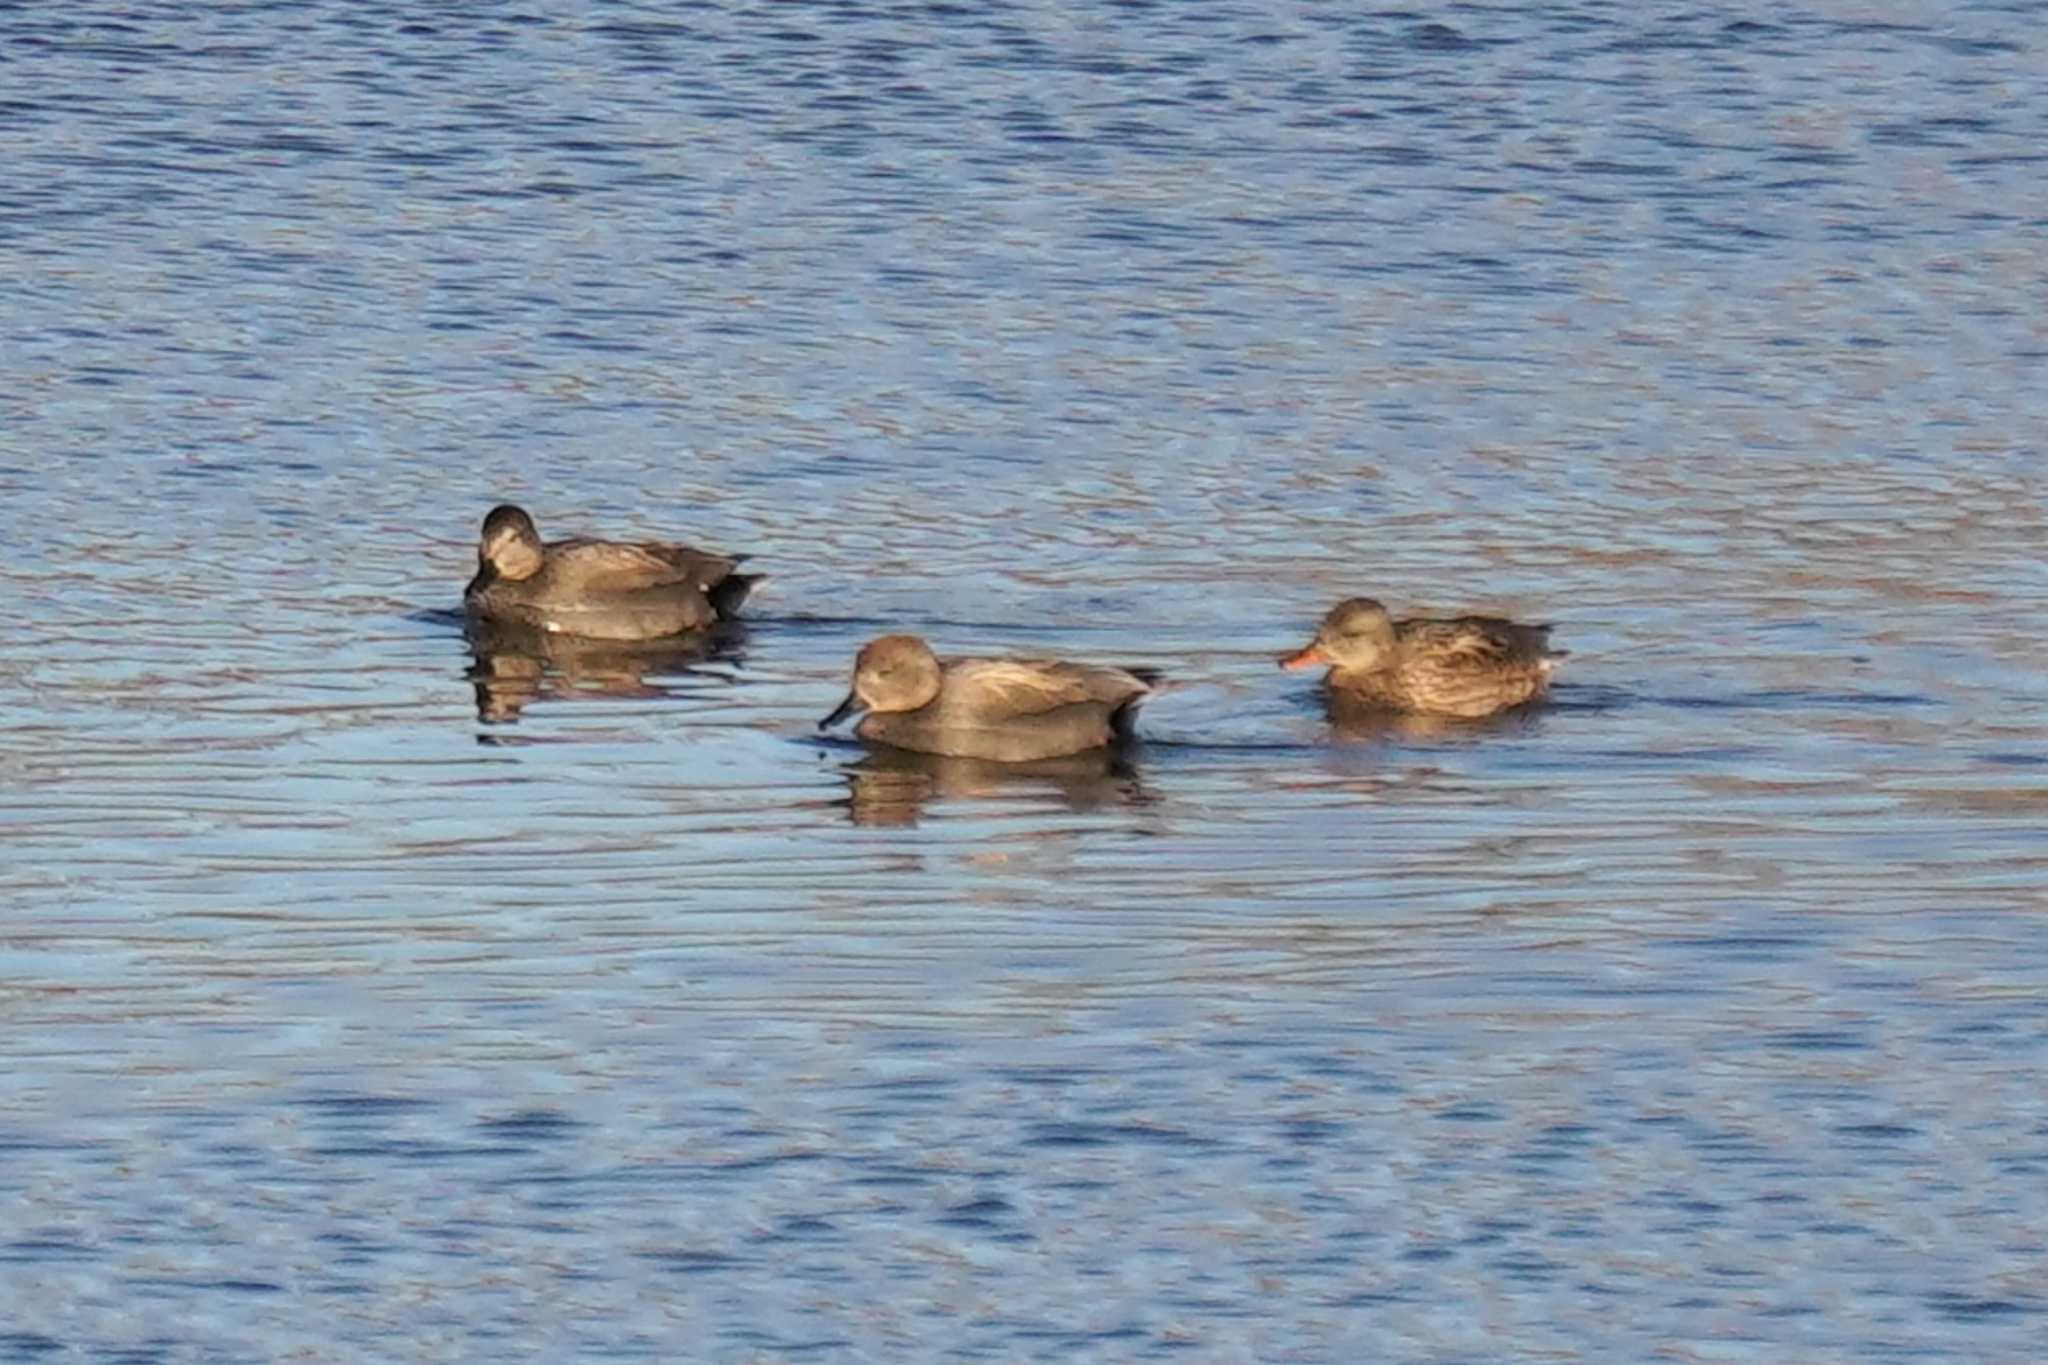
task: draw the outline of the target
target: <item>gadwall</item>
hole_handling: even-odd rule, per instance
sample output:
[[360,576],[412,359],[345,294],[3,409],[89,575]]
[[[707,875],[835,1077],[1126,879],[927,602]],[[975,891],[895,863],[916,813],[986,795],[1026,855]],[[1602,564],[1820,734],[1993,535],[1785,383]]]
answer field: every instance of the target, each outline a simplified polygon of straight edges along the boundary
[[733,615],[759,577],[734,572],[740,559],[707,553],[679,544],[656,542],[627,543],[578,538],[543,543],[530,516],[518,506],[499,505],[484,519],[478,551],[479,569],[465,590],[465,607],[473,619],[604,640],[647,640],[700,629]]
[[1548,649],[1549,625],[1526,625],[1491,617],[1392,620],[1382,603],[1369,598],[1351,598],[1330,609],[1309,646],[1278,660],[1288,670],[1329,665],[1326,683],[1333,696],[1394,711],[1475,719],[1522,704],[1541,695],[1561,653]]
[[922,638],[893,634],[871,641],[856,656],[851,693],[818,727],[823,730],[856,713],[866,713],[855,730],[861,738],[910,751],[1021,763],[1075,753],[1131,739],[1135,709],[1151,693],[1156,674],[1048,660],[958,659],[942,664]]

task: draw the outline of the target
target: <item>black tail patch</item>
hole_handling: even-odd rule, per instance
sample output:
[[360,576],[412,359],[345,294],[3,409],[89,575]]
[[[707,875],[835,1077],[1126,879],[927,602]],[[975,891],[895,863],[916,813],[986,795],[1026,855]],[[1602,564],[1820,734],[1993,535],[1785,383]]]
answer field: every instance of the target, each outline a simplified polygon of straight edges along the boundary
[[731,573],[707,590],[708,600],[721,618],[730,618],[735,614],[750,594],[755,585],[767,576],[763,574],[743,574]]

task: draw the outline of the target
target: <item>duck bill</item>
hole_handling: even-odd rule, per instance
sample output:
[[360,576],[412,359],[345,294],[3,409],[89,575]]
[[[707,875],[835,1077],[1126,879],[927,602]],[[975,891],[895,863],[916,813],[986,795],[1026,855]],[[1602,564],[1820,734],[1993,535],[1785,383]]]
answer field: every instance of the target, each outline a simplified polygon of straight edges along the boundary
[[1281,656],[1277,661],[1280,668],[1287,670],[1300,670],[1322,665],[1329,665],[1334,662],[1318,642],[1313,642],[1305,648],[1295,653]]
[[857,692],[850,692],[843,701],[827,716],[818,722],[818,729],[827,730],[850,716],[866,712],[867,707],[860,701]]

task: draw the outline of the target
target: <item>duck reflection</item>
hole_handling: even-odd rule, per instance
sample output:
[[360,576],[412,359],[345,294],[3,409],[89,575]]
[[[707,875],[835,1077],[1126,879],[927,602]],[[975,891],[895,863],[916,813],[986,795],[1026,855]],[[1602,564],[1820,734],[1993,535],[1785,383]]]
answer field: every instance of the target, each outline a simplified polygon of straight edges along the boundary
[[739,658],[745,639],[745,627],[730,621],[708,629],[646,641],[604,641],[475,620],[465,630],[475,660],[466,673],[474,686],[478,719],[487,724],[516,724],[527,706],[538,701],[596,697],[660,698],[688,691],[688,683],[678,680],[708,661]]
[[1010,762],[936,755],[879,746],[842,769],[849,783],[848,814],[852,824],[867,826],[907,826],[916,824],[929,803],[937,800],[990,798],[1002,795],[1054,794],[1068,809],[1078,811],[1145,803],[1155,799],[1139,778],[1133,762],[1133,745],[1023,762]]
[[1322,697],[1323,709],[1334,739],[1352,743],[1478,740],[1533,729],[1545,707],[1542,702],[1533,702],[1480,717],[1447,716],[1394,709],[1374,703],[1341,689],[1325,688]]

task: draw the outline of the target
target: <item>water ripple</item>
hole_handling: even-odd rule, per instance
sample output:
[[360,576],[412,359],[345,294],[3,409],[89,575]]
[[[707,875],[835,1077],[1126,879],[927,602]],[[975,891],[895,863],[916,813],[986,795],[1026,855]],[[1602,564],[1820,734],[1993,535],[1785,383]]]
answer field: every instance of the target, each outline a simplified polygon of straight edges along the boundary
[[[2029,1355],[2037,1314],[2045,852],[2038,291],[2044,110],[2019,9],[1990,3],[1865,15],[1536,7],[1455,15],[1215,5],[488,6],[455,19],[374,1],[173,11],[137,3],[8,12],[0,118],[24,174],[0,189],[0,260],[11,283],[0,394],[0,584],[19,621],[0,641],[3,1181],[18,1207],[0,1262],[21,1286],[0,1356],[144,1359],[443,1353],[673,1359],[679,1320],[712,1356],[1307,1359],[1555,1357]],[[1011,768],[876,754],[815,735],[861,641],[900,628],[962,650],[1060,654],[1163,669],[1131,755]],[[770,575],[743,630],[681,649],[468,640],[456,611],[481,511],[508,498],[556,530],[671,535],[749,551]],[[1486,729],[1333,726],[1311,684],[1272,669],[1334,599],[1368,591],[1411,610],[1487,610],[1552,621],[1571,654],[1549,707]]]

